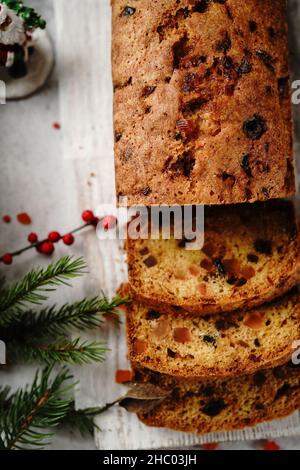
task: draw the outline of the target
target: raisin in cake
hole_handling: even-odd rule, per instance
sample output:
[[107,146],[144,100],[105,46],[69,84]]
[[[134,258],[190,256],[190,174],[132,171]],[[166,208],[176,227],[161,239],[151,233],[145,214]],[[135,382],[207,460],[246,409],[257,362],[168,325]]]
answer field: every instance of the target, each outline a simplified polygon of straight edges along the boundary
[[292,149],[292,135],[286,11],[286,2],[282,0],[230,0],[224,1],[202,0],[145,0],[133,1],[113,0],[113,62],[116,181],[118,198],[126,196],[128,205],[179,204],[217,204],[245,202],[285,197],[294,193],[295,188]]
[[188,378],[204,378],[229,377],[237,375],[250,374],[260,369],[269,368],[282,364],[289,361],[294,350],[295,343],[300,337],[300,295],[296,287],[291,292],[279,300],[253,309],[246,312],[241,310],[234,312],[203,317],[185,313],[165,314],[153,309],[137,301],[132,301],[128,307],[126,318],[129,354],[129,358],[134,366],[177,377]]
[[127,240],[127,247],[130,285],[135,297],[162,311],[178,313],[182,309],[200,315],[256,306],[281,295],[300,282],[300,238],[293,205],[290,201],[272,201],[250,205],[205,207],[205,222],[204,245],[202,250],[185,250],[185,240],[151,240]]
[[211,432],[229,431],[252,427],[260,423],[285,417],[300,408],[300,368],[290,364],[272,369],[258,372],[252,375],[223,380],[197,381],[186,380],[182,381],[147,371],[136,372],[136,379],[145,383],[156,384],[163,389],[172,391],[164,400],[148,412],[141,412],[137,415],[141,421],[150,426],[170,428],[174,430],[194,433],[199,435]]

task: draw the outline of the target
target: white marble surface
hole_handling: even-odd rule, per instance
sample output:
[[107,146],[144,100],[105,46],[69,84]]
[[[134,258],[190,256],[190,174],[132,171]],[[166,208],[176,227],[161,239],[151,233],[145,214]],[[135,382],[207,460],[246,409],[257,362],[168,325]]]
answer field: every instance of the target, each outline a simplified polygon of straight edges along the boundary
[[[34,220],[31,229],[45,235],[51,228],[66,231],[80,223],[80,212],[88,207],[95,209],[102,202],[110,202],[113,192],[113,181],[105,176],[112,174],[112,153],[110,96],[99,85],[106,80],[109,73],[107,55],[103,55],[103,50],[109,47],[109,42],[99,43],[107,38],[109,25],[101,21],[100,10],[109,0],[84,0],[84,4],[90,6],[92,14],[83,17],[79,28],[70,27],[72,23],[78,24],[76,13],[68,14],[67,7],[78,4],[78,0],[27,0],[28,4],[37,5],[48,21],[57,52],[57,63],[52,75],[45,88],[29,99],[0,106],[0,216],[6,213],[13,215],[23,211],[28,212]],[[92,234],[78,236],[77,243],[69,250],[62,246],[56,251],[55,258],[67,251],[76,255],[84,254],[89,263],[90,271],[88,281],[77,283],[75,289],[61,293],[57,299],[78,298],[83,294],[99,292],[102,287],[116,286],[125,275],[119,267],[115,267],[118,248],[107,250],[106,243],[99,245]],[[92,405],[101,402],[109,392],[114,396],[120,391],[113,383],[114,371],[127,361],[123,343],[120,347],[120,332],[111,329],[103,332],[103,337],[113,349],[104,366],[92,366],[77,370],[76,375],[82,380],[77,396],[79,405]],[[99,421],[103,431],[96,434],[97,448],[113,448],[115,440],[121,433],[134,437],[134,432],[138,432],[133,416],[121,415],[121,410],[116,410]],[[11,250],[23,246],[28,229],[15,221],[8,225],[0,224],[0,252]],[[77,435],[60,431],[53,443],[52,448],[87,449],[95,447],[91,439],[82,439]],[[32,252],[22,256],[12,267],[4,269],[11,280],[27,271],[30,266],[43,263],[43,258]],[[15,386],[31,379],[33,371],[31,367],[20,367],[8,372],[1,372],[0,379]],[[300,438],[290,438],[277,441],[286,449],[300,448]],[[256,448],[258,443],[224,443],[221,448],[230,449]],[[51,127],[54,121],[60,121],[63,127],[57,132]],[[292,40],[292,48],[295,58],[300,57],[296,43]],[[68,29],[68,25],[74,36],[66,37],[64,29]],[[297,5],[298,0],[290,0],[290,6]],[[85,33],[89,48],[85,47]],[[295,129],[299,136],[299,125]]]

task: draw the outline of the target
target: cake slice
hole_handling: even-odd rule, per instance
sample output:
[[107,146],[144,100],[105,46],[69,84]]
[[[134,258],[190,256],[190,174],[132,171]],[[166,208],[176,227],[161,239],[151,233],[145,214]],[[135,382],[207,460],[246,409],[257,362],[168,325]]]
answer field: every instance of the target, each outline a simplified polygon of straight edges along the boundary
[[242,310],[234,312],[203,317],[185,313],[169,314],[162,313],[134,300],[128,307],[126,318],[129,350],[129,357],[134,366],[147,369],[176,377],[189,378],[205,378],[228,377],[256,372],[258,370],[268,368],[288,362],[293,352],[294,342],[300,339],[300,295],[297,287],[291,292],[275,302],[258,307],[246,312]]
[[147,371],[136,372],[136,380],[146,383],[159,385],[161,389],[170,391],[164,400],[160,402],[149,411],[143,411],[138,414],[139,419],[148,426],[163,427],[179,431],[195,433],[199,435],[211,432],[230,431],[251,427],[263,422],[285,417],[300,408],[300,367],[296,367],[291,364],[272,369],[258,372],[256,374],[224,380],[196,381],[182,381],[173,379],[169,377]]
[[205,222],[204,245],[201,250],[185,250],[185,240],[152,240],[127,240],[127,247],[129,271],[129,281],[135,297],[165,312],[177,312],[182,309],[199,315],[203,315],[242,308],[250,308],[267,302],[285,293],[300,282],[300,236],[293,203],[289,201],[273,201],[266,203],[220,207],[216,206],[205,208]]

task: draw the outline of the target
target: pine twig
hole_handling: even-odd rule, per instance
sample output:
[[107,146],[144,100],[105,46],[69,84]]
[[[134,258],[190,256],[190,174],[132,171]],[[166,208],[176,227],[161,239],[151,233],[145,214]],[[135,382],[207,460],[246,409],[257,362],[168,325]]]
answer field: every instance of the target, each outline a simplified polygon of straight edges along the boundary
[[43,308],[40,312],[28,311],[21,311],[11,316],[10,321],[6,328],[0,328],[0,334],[2,338],[16,337],[20,336],[27,339],[39,337],[50,338],[68,334],[72,328],[82,331],[99,327],[103,324],[103,315],[114,312],[116,308],[128,302],[128,299],[117,296],[110,300],[103,296],[103,298],[84,299],[81,301],[71,304],[66,304],[58,308],[55,306]]
[[[94,430],[96,429],[100,430],[94,421],[96,416],[98,416],[106,411],[116,404],[117,402],[101,407],[96,407],[80,410],[76,410],[74,398],[68,402],[68,409],[58,425],[63,428],[66,427],[72,429],[72,430],[77,429],[80,433],[82,437],[86,437],[88,435],[93,436]],[[1,422],[1,418],[14,405],[13,401],[14,395],[10,394],[10,387],[4,387],[0,389],[0,424]],[[4,441],[1,449],[5,449]],[[1,441],[1,432],[0,434],[0,443]]]
[[[45,268],[34,269],[23,278],[24,279],[11,287],[0,291],[0,315],[0,324],[6,324],[10,317],[15,312],[9,312],[8,309],[19,309],[23,307],[28,303],[37,305],[48,299],[44,292],[54,291],[57,286],[62,284],[70,286],[67,281],[83,275],[86,266],[82,258],[74,260],[72,257],[66,256]],[[2,312],[6,312],[5,316]]]
[[108,349],[104,347],[103,343],[82,341],[79,337],[73,340],[72,341],[64,338],[56,340],[53,344],[31,343],[13,341],[7,344],[7,353],[8,361],[13,363],[21,361],[31,363],[36,361],[48,364],[60,364],[64,363],[80,365],[87,364],[94,362],[101,362],[105,359],[105,354]]
[[47,428],[53,428],[57,426],[68,413],[72,399],[68,398],[61,399],[61,396],[68,394],[74,385],[67,385],[67,381],[72,377],[65,368],[52,379],[51,378],[53,367],[49,367],[41,371],[37,371],[32,385],[24,389],[20,389],[9,397],[10,405],[7,409],[0,409],[0,449],[5,450],[19,450],[31,448],[41,448],[49,443],[49,439],[53,436],[53,432],[45,432]]

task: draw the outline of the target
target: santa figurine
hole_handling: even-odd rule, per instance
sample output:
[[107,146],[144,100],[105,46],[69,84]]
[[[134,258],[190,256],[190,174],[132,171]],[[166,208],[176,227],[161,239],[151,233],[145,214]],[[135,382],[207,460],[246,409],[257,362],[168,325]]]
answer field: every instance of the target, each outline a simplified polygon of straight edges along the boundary
[[22,2],[17,0],[0,0],[0,68],[4,67],[8,70],[9,74],[12,78],[19,78],[24,77],[27,73],[27,64],[29,57],[34,51],[34,34],[36,30],[42,30],[46,28],[46,23],[32,8],[24,6]]

